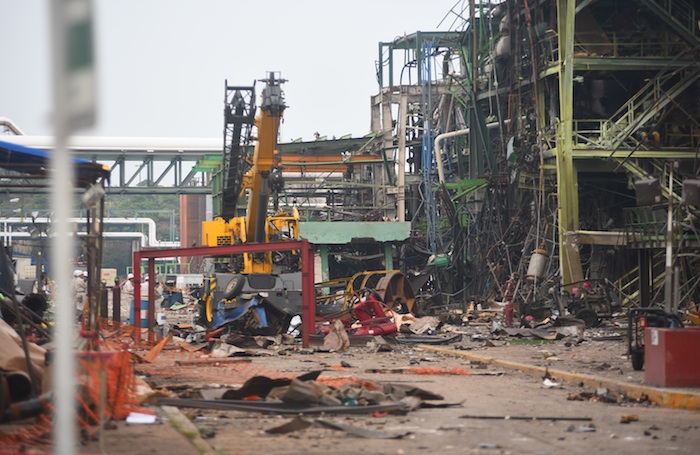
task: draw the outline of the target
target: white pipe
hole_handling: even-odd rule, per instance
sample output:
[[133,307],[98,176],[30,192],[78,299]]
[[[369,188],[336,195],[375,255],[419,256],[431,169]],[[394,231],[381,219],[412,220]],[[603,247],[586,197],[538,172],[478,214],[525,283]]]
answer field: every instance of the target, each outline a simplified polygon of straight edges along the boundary
[[[103,220],[104,224],[142,224],[147,226],[148,231],[147,238],[142,240],[142,247],[159,247],[163,248],[176,247],[180,246],[180,241],[158,241],[156,234],[156,225],[155,221],[148,217],[128,218],[121,217],[115,218],[110,217]],[[8,233],[8,224],[18,224],[31,225],[35,223],[50,224],[51,220],[46,217],[35,218],[33,222],[30,217],[10,217],[2,219],[2,223],[4,227],[3,232]],[[68,218],[69,223],[87,223],[87,218],[81,217]],[[111,234],[123,234],[119,233],[104,232],[103,234],[108,237],[116,237]],[[16,231],[11,235],[14,237],[23,237],[15,235]],[[125,234],[138,234],[136,233],[122,233]],[[131,236],[136,238],[136,235]]]
[[[6,117],[0,117],[0,125],[6,127],[16,135],[20,135],[22,136],[26,134],[10,119]],[[3,141],[5,138],[1,136]]]
[[434,143],[434,147],[436,155],[437,166],[439,182],[440,184],[444,183],[445,179],[444,172],[444,166],[442,160],[443,152],[440,146],[440,142],[444,139],[466,135],[470,133],[470,127],[465,129],[459,130],[444,133],[440,134],[435,138]]
[[[141,248],[149,247],[148,238],[145,234],[138,232],[104,232],[102,236],[110,238],[123,239],[135,238],[139,240]],[[0,232],[0,235],[6,238],[30,238],[32,233],[19,231],[14,232]],[[179,248],[181,242],[160,242],[160,247]],[[83,231],[76,234],[79,236],[88,236],[87,232]]]
[[[222,152],[222,140],[218,138],[183,138],[161,137],[109,137],[87,136],[75,136],[70,138],[67,147],[72,150],[82,150],[93,151],[100,150],[123,151],[149,151],[158,152],[162,151],[177,152],[196,150],[207,152]],[[5,141],[29,147],[45,150],[54,150],[54,138],[50,136],[8,136],[1,139]]]
[[[106,232],[102,234],[104,237],[117,238],[138,238],[140,241],[141,247],[147,247],[147,237],[145,234],[138,232]],[[17,238],[28,238],[32,237],[30,232],[22,231],[15,231],[17,232],[6,233],[4,232],[0,234],[7,234],[6,236],[16,239]],[[89,234],[85,231],[82,231],[75,234],[79,236],[85,236]],[[52,237],[50,234],[48,238]]]
[[[435,149],[437,165],[439,181],[441,184],[445,182],[444,168],[442,160],[443,152],[440,146],[440,142],[444,139],[470,134],[470,128],[465,129],[459,130],[439,134],[434,141],[434,149]],[[499,126],[499,122],[494,122],[486,124],[487,129],[492,129]],[[510,119],[506,119],[502,124],[506,125],[510,123]]]

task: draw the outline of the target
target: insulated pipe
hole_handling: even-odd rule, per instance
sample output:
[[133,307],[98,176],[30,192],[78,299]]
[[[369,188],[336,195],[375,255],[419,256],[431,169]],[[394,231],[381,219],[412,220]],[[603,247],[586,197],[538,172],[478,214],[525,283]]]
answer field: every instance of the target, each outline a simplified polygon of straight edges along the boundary
[[[470,127],[465,129],[459,130],[439,134],[434,141],[434,149],[435,147],[437,165],[439,181],[441,184],[445,182],[444,169],[442,158],[443,152],[440,146],[440,142],[444,139],[466,135],[470,134]],[[497,128],[499,126],[499,122],[494,122],[486,124],[487,129]],[[506,125],[510,123],[510,119],[506,119],[502,124]]]
[[[158,137],[109,137],[75,136],[70,138],[67,148],[73,150],[107,150],[130,151],[175,151],[194,150],[216,152],[221,152],[221,140],[212,138],[180,138]],[[47,150],[53,150],[55,140],[53,136],[6,136],[1,139],[13,143],[30,147]]]
[[[148,217],[128,218],[122,217],[114,218],[105,218],[102,223],[109,224],[141,224],[146,225],[148,230],[148,239],[142,239],[142,246],[161,247],[178,247],[180,242],[156,241],[156,225],[155,221]],[[2,233],[7,237],[8,229],[8,224],[22,224],[31,225],[36,223],[49,224],[52,222],[46,217],[35,218],[33,221],[30,217],[11,217],[2,219],[2,224],[4,228]],[[87,218],[81,217],[68,218],[70,223],[87,223]],[[129,233],[128,237],[137,237],[139,233]],[[16,235],[18,232],[12,232],[11,236],[24,237],[24,235]],[[118,233],[108,233],[103,233],[108,237]]]
[[[19,135],[24,136],[25,134],[12,120],[6,117],[0,117],[0,126],[2,126],[8,129],[16,135]],[[3,139],[5,139],[4,136]]]
[[0,423],[12,422],[38,416],[39,415],[49,410],[50,406],[54,400],[53,399],[53,392],[48,392],[38,397],[12,404],[0,414]]
[[[149,245],[148,239],[145,234],[137,232],[103,232],[102,235],[108,238],[126,239],[133,238],[138,239],[142,249],[154,245]],[[17,231],[9,233],[0,232],[0,236],[4,237],[19,238],[31,238],[31,233],[27,232],[18,232]],[[179,247],[181,242],[159,242],[162,243],[166,243],[169,245],[158,245],[162,247]],[[77,232],[76,235],[81,236],[86,236],[89,234],[85,231]]]
[[444,133],[440,134],[435,138],[434,143],[434,147],[436,155],[437,166],[439,181],[440,185],[445,182],[444,170],[444,166],[442,160],[443,151],[440,147],[440,142],[444,139],[466,135],[470,134],[470,127],[465,129],[459,130]]

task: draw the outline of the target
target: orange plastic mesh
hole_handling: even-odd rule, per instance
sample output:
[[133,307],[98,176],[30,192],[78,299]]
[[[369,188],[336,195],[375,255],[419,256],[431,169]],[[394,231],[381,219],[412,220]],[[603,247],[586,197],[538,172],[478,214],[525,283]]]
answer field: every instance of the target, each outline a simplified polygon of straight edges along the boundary
[[[258,365],[250,358],[213,358],[193,346],[168,340],[159,350],[151,362],[147,361],[149,352],[160,340],[145,330],[126,325],[121,326],[104,324],[99,342],[93,343],[103,351],[82,354],[79,361],[80,367],[78,401],[81,410],[76,417],[81,427],[91,434],[97,432],[100,413],[100,401],[103,396],[107,398],[102,407],[104,418],[123,419],[132,411],[138,410],[135,393],[135,372],[155,379],[154,383],[161,383],[165,386],[215,384],[225,387],[238,387],[253,376],[265,376],[271,378],[293,378],[302,373],[278,371]],[[43,448],[50,443],[51,422],[47,416],[38,422],[7,433],[0,432],[0,447],[14,448],[29,447]],[[320,377],[316,381],[337,389],[350,383],[371,390],[378,388],[375,383],[355,377],[329,375]],[[417,367],[403,369],[402,373],[425,375],[469,375],[469,371],[458,368],[431,368]],[[135,330],[140,330],[140,344],[136,346],[133,338]],[[345,370],[341,365],[332,365],[331,370],[341,372]]]
[[18,450],[27,447],[37,448],[40,449],[49,447],[51,444],[51,422],[47,416],[42,415],[31,424],[13,425],[8,424],[5,431],[0,430],[0,447],[5,450]]
[[459,368],[453,368],[449,369],[445,368],[425,367],[417,368],[408,368],[402,371],[407,374],[428,375],[470,375],[469,371]]
[[[83,351],[78,354],[76,381],[76,400],[78,407],[75,417],[79,425],[90,434],[94,434],[97,430],[96,424],[100,421],[100,410],[103,409],[103,419],[124,419],[134,408],[134,375],[130,353],[118,343],[103,340],[100,347],[110,349],[101,351]],[[22,450],[26,448],[42,449],[52,446],[52,420],[56,409],[48,402],[44,413],[37,418],[24,420],[17,423],[5,423],[0,431],[0,448],[7,450]],[[101,407],[100,405],[103,397],[105,398]]]

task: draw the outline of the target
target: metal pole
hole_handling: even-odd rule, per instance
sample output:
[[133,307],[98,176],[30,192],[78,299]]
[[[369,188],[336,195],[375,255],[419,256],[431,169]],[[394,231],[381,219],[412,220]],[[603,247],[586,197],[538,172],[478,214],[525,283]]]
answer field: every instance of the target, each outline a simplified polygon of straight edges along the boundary
[[55,453],[62,455],[76,454],[75,389],[75,360],[72,343],[75,331],[75,306],[71,282],[72,258],[74,254],[74,241],[70,233],[69,219],[73,197],[72,185],[74,171],[70,161],[70,153],[66,146],[68,134],[68,119],[65,65],[67,52],[65,31],[66,23],[66,0],[57,0],[49,3],[52,23],[53,89],[54,103],[53,112],[55,143],[51,159],[52,176],[51,181],[51,205],[54,210],[55,217],[52,227],[55,233],[52,239],[53,252],[51,259],[54,278],[57,283],[55,339],[56,347],[54,377],[56,404],[53,435]]
[[141,304],[141,287],[140,285],[142,281],[141,274],[141,252],[136,250],[133,254],[134,292],[133,305],[133,319],[132,323],[134,327],[134,339],[135,347],[138,348],[141,340],[141,326],[140,322]]
[[114,327],[118,329],[121,325],[121,289],[117,282],[112,290],[112,300],[113,304],[112,309],[112,316]]
[[314,266],[314,247],[305,240],[302,240],[302,246],[301,250],[302,260],[302,345],[305,349],[309,346],[310,336],[314,331],[315,327],[315,299]]
[[405,195],[406,191],[405,184],[406,162],[406,129],[408,102],[408,89],[402,86],[400,89],[400,100],[398,118],[399,122],[398,129],[398,158],[397,181],[398,192],[397,195],[397,217],[400,222],[406,221],[405,212]]
[[[155,289],[154,285],[156,281],[155,260],[154,258],[148,258],[148,289],[147,297],[148,301],[147,306],[147,319],[148,339],[149,343],[155,342],[154,324],[155,318]],[[141,328],[141,317],[139,313],[138,320],[138,327]]]
[[664,307],[666,312],[669,313],[674,309],[673,300],[673,163],[669,163],[668,182],[668,198],[666,244],[665,271],[664,289]]
[[108,319],[109,316],[108,311],[108,290],[105,286],[100,288],[99,312],[99,317],[104,320]]

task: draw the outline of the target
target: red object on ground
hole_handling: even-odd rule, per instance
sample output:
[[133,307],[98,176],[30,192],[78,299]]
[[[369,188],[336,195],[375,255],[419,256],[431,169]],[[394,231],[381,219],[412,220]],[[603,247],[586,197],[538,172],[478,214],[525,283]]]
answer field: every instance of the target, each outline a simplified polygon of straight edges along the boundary
[[361,322],[366,321],[371,319],[387,317],[380,302],[373,293],[369,292],[353,306],[352,314]]
[[698,352],[700,352],[700,328],[665,328],[647,327],[644,332],[645,368],[645,383],[655,385],[673,387],[700,387],[700,364],[697,360]]
[[506,327],[512,327],[513,324],[514,312],[513,300],[514,296],[514,281],[510,279],[506,281],[505,286],[504,296],[506,303],[504,310],[504,315],[505,323]]
[[396,325],[386,314],[379,299],[371,292],[367,292],[353,308],[352,313],[362,326],[355,330],[354,335],[386,335],[398,332],[398,329]]
[[511,301],[507,301],[505,307],[504,315],[505,319],[505,323],[506,327],[512,327],[513,323],[513,319],[514,313],[513,303]]
[[394,333],[398,331],[396,324],[392,320],[388,320],[384,322],[374,322],[363,325],[357,329],[352,333],[355,335],[371,335],[375,336],[380,335],[386,335]]

